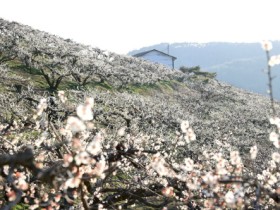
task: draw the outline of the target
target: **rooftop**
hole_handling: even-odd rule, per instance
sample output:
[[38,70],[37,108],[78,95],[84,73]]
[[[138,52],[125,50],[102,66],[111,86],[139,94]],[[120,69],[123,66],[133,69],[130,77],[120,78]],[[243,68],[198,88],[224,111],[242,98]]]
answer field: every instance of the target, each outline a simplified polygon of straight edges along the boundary
[[136,57],[140,57],[150,52],[155,51],[167,56],[171,57],[172,59],[176,60],[177,58],[173,56],[158,50],[154,49],[150,50],[138,53],[132,56]]

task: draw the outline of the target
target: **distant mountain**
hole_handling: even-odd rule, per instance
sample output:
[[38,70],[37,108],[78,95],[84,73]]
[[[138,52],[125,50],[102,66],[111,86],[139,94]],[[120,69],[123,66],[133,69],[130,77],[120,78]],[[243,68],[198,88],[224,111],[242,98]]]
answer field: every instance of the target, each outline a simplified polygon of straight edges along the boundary
[[[177,58],[175,63],[175,67],[178,68],[181,66],[194,66],[199,65],[204,70],[217,73],[217,79],[238,87],[251,91],[265,95],[267,95],[267,77],[265,73],[266,65],[266,57],[265,53],[262,49],[260,43],[236,43],[214,42],[212,43],[205,43],[201,44],[197,43],[175,43],[169,45],[169,53]],[[280,99],[280,67],[273,67],[273,74],[275,77],[273,83],[275,98]],[[135,50],[129,53],[130,55],[151,49],[156,49],[167,52],[168,46],[167,42]],[[280,54],[280,41],[273,41],[273,50],[271,51],[271,55]]]

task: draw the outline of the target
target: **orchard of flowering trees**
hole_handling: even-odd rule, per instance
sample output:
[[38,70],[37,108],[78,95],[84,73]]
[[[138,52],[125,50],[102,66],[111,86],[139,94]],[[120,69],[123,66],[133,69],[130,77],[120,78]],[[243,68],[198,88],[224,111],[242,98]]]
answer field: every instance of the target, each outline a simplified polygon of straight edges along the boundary
[[126,57],[115,54],[75,43],[70,40],[63,40],[55,36],[51,36],[47,34],[22,25],[1,20],[0,60],[0,64],[15,59],[23,64],[22,68],[31,71],[35,69],[45,80],[50,91],[57,91],[62,80],[74,80],[80,88],[86,86],[87,82],[91,80],[96,80],[102,82],[108,82],[115,87],[123,87],[129,84],[150,84],[162,80],[166,80],[178,77],[185,77],[181,74],[175,74],[169,69],[163,66],[150,63],[143,60],[133,58],[128,56]]
[[[92,48],[17,24],[0,19],[0,82],[0,115],[0,209],[171,209],[280,209],[280,172],[279,131],[280,127],[279,104],[273,100],[271,71],[273,66],[279,64],[279,56],[270,56],[271,42],[264,42],[263,46],[268,58],[268,73],[270,88],[270,100],[218,82],[210,77],[207,83],[189,78],[187,74],[172,71],[163,66],[149,63],[135,58],[122,56]],[[87,88],[94,82],[110,85],[111,89],[104,90]],[[36,80],[43,81],[45,89],[37,86]],[[135,92],[133,88],[140,88],[142,94]],[[66,84],[71,84],[70,88],[62,89]]]

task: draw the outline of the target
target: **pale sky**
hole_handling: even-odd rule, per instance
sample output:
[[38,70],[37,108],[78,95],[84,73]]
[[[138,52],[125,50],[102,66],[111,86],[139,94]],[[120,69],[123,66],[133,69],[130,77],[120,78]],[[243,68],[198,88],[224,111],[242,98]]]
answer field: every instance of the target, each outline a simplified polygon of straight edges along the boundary
[[118,53],[125,54],[132,50],[147,46],[164,42],[174,43],[177,42],[205,42],[218,41],[241,42],[259,42],[264,39],[273,40],[280,40],[280,30],[279,26],[280,16],[280,0],[1,0],[0,5],[0,17],[5,19],[22,23],[43,31],[58,35],[64,38],[69,38],[78,42]]

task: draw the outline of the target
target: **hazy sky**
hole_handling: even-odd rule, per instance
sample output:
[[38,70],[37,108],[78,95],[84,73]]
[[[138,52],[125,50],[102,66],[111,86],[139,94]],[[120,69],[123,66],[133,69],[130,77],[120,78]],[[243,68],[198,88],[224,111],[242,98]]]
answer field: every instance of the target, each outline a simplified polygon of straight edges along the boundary
[[280,0],[1,0],[0,7],[0,17],[9,20],[16,21],[53,34],[72,39],[75,41],[112,51],[124,54],[131,50],[140,48],[146,46],[166,42],[172,43],[177,42],[202,42],[219,41],[242,42],[258,42],[264,39],[275,40],[280,40],[280,34],[279,24],[280,16]]

